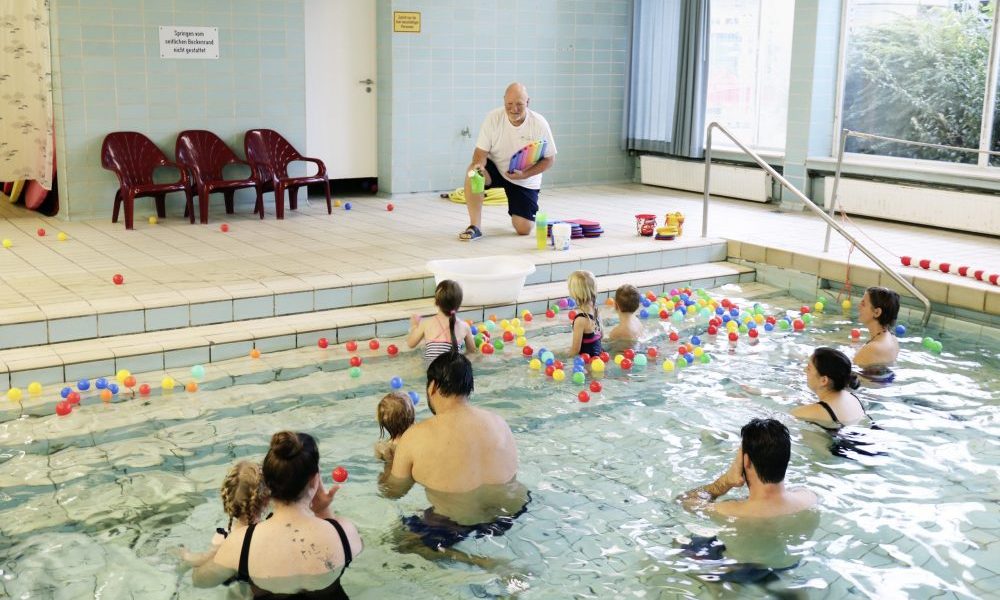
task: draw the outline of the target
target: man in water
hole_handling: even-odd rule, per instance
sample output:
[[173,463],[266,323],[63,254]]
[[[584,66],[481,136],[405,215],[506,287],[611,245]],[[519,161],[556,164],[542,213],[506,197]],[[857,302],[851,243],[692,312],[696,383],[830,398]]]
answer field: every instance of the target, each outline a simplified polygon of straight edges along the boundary
[[[528,235],[532,230],[538,207],[538,195],[542,179],[541,174],[554,164],[556,148],[549,124],[540,114],[528,109],[530,101],[526,87],[519,83],[511,83],[504,93],[504,107],[495,109],[487,115],[481,126],[471,164],[466,170],[464,191],[471,224],[458,236],[462,240],[471,241],[481,238],[483,193],[472,193],[470,173],[475,172],[484,177],[487,186],[503,186],[508,200],[508,210],[514,230],[520,235]],[[530,144],[545,140],[544,153],[538,162],[523,169],[512,168],[511,159],[515,153]]]
[[437,357],[428,367],[427,376],[428,405],[434,416],[407,429],[398,442],[390,473],[382,481],[384,494],[390,497],[400,497],[406,494],[415,482],[423,485],[432,507],[421,517],[409,517],[403,521],[430,547],[449,547],[469,535],[500,535],[511,527],[513,519],[524,511],[527,501],[527,489],[517,481],[518,455],[516,444],[509,426],[499,415],[471,405],[469,398],[474,386],[471,362],[463,355],[450,352]]
[[[742,442],[728,470],[712,483],[689,491],[681,496],[682,505],[689,510],[704,510],[728,517],[776,517],[794,514],[812,508],[817,502],[817,495],[804,488],[786,488],[783,481],[790,458],[790,437],[788,429],[779,421],[772,419],[753,419],[741,429]],[[715,501],[733,488],[748,487],[749,494],[746,500]]]

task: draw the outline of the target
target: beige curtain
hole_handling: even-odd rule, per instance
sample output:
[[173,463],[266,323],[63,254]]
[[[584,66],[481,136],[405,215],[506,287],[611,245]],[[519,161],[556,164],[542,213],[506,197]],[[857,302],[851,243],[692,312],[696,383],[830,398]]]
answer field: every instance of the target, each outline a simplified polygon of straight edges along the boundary
[[0,0],[0,181],[36,180],[47,189],[51,189],[54,151],[49,18],[49,0]]

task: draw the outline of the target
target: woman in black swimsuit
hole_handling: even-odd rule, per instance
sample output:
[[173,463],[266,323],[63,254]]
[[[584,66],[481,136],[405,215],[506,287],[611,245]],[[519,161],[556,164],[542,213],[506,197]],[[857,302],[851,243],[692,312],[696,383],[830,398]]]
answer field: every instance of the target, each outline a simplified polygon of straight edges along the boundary
[[232,532],[224,541],[212,561],[194,570],[193,579],[195,586],[208,587],[218,585],[233,577],[250,584],[254,598],[295,599],[347,599],[340,580],[353,558],[363,550],[362,541],[353,523],[332,513],[330,505],[339,487],[335,485],[325,491],[319,472],[319,452],[314,438],[308,434],[285,431],[275,434],[263,463],[263,472],[274,506],[273,516],[266,521]]
[[845,425],[852,425],[866,418],[867,414],[859,398],[847,390],[848,386],[856,387],[857,377],[852,371],[852,364],[850,359],[840,351],[826,347],[816,348],[805,369],[808,387],[818,396],[818,402],[795,408],[790,412],[795,417],[816,423],[828,429],[838,429]]

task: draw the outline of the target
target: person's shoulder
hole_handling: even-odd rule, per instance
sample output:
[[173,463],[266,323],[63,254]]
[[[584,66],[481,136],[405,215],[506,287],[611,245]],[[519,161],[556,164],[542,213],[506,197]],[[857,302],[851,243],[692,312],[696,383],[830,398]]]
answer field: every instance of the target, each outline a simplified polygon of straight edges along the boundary
[[818,503],[818,495],[809,489],[804,487],[798,487],[789,490],[789,494],[794,500],[800,511],[801,510],[807,510],[815,507]]
[[540,113],[531,109],[528,109],[529,115],[532,118],[537,120],[542,123],[546,126],[548,126],[548,122],[546,118]]

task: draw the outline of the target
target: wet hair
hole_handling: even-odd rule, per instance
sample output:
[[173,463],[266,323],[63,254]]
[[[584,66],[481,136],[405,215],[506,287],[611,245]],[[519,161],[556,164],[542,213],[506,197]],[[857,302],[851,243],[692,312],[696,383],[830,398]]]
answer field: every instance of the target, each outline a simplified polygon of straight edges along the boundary
[[783,481],[790,458],[790,435],[788,429],[780,422],[774,419],[763,419],[755,418],[741,428],[742,448],[743,453],[748,457],[762,483],[779,483]]
[[623,284],[616,289],[614,300],[617,306],[620,311],[626,313],[633,313],[638,309],[641,302],[639,291],[632,284]]
[[390,439],[394,439],[402,435],[415,421],[415,412],[412,401],[408,395],[397,390],[384,396],[378,404],[376,417],[380,430],[380,438],[388,435]]
[[312,477],[318,473],[319,453],[315,439],[310,434],[285,431],[272,435],[270,446],[263,462],[263,471],[264,479],[273,499],[286,502],[291,502],[299,499]]
[[224,510],[230,517],[227,530],[231,530],[234,519],[243,521],[248,524],[253,524],[259,521],[261,515],[269,501],[269,493],[264,481],[262,469],[259,464],[248,461],[240,461],[233,466],[224,479],[220,489],[220,493]]
[[882,310],[876,319],[881,326],[885,327],[892,326],[896,321],[898,315],[900,304],[900,298],[897,292],[884,287],[870,287],[865,290],[869,298],[872,309],[878,308]]
[[449,316],[449,332],[452,344],[452,352],[458,352],[458,341],[455,334],[456,314],[462,303],[463,297],[463,292],[459,284],[452,280],[442,280],[437,286],[435,292],[435,305],[445,314]]
[[577,270],[570,274],[567,281],[569,294],[579,307],[589,303],[593,307],[594,313],[593,318],[595,329],[600,332],[601,328],[596,295],[596,282],[592,273],[584,270]]
[[827,347],[820,347],[815,350],[810,359],[818,374],[827,377],[830,381],[830,387],[835,391],[840,391],[849,386],[855,390],[860,384],[857,375],[853,373],[851,360],[841,351]]
[[432,382],[437,385],[440,393],[445,396],[452,396],[467,397],[473,392],[474,388],[473,372],[471,362],[463,355],[458,353],[450,352],[439,356],[432,361],[427,370],[427,381],[428,387]]

